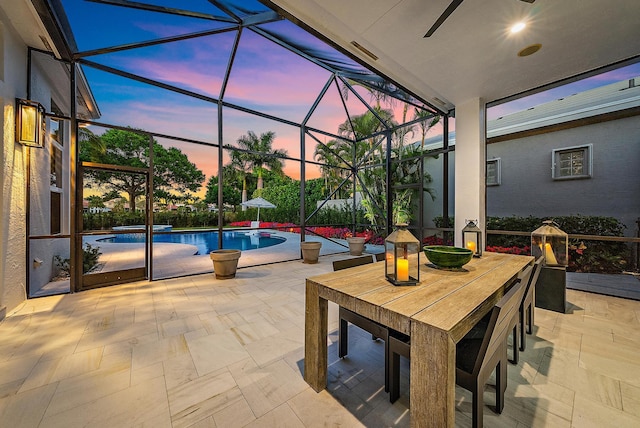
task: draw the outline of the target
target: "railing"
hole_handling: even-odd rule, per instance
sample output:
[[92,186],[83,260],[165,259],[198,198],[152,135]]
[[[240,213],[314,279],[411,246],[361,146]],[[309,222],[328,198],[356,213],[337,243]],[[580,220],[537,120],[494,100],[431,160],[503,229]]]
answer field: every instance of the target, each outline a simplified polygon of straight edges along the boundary
[[[595,235],[577,234],[568,234],[568,240],[593,241],[602,241],[622,243],[635,244],[631,246],[632,253],[630,261],[630,266],[631,270],[638,270],[640,266],[640,237],[608,236]],[[493,230],[487,230],[486,235],[501,235],[524,236],[530,236],[531,232],[515,231]]]
[[[631,244],[630,246],[632,251],[629,268],[637,271],[640,267],[640,237],[605,236],[597,235],[575,234],[568,234],[568,238],[571,240],[590,241],[602,241]],[[517,231],[493,230],[487,230],[486,232],[487,236],[492,235],[505,235],[530,237],[531,232]],[[425,228],[423,231],[425,237],[434,233],[437,234],[446,233],[450,234],[454,233],[454,228]]]

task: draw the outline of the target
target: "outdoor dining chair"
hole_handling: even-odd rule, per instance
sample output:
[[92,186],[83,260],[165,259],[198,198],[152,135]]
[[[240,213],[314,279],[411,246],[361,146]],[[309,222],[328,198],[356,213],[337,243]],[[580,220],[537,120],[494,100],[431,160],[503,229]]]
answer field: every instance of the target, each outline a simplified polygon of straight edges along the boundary
[[527,334],[533,334],[535,299],[535,289],[542,266],[543,258],[539,257],[535,262],[533,272],[524,294],[523,300],[520,306],[519,314],[520,322],[519,335],[520,351],[525,351],[526,345],[526,340],[525,329]]
[[511,331],[512,343],[512,358],[507,360],[512,364],[517,365],[519,361],[520,340],[521,322],[521,310],[525,294],[533,276],[536,266],[535,264],[529,266],[522,272],[518,276],[517,284],[522,284],[523,288],[523,295],[521,300],[518,305],[518,312],[514,313],[508,321],[508,325]]
[[[372,334],[372,340],[382,339],[385,344],[384,356],[385,354],[385,391],[388,391],[389,380],[388,369],[389,329],[385,326],[365,317],[340,306],[339,309],[339,328],[338,355],[341,359],[346,356],[348,352],[348,324],[350,323]],[[360,257],[333,261],[333,267],[334,271],[362,265],[372,263],[374,258],[370,255]]]
[[[496,413],[501,413],[504,407],[504,395],[507,384],[507,339],[513,331],[512,323],[514,317],[518,317],[519,306],[523,298],[525,288],[533,270],[533,266],[529,266],[489,313],[478,322],[456,345],[456,384],[472,392],[472,427],[481,427],[483,423],[483,393],[484,385],[495,369],[496,373]],[[408,336],[392,334],[389,338],[389,364],[390,380],[389,384],[390,400],[393,404],[399,397],[400,365],[400,355],[410,358],[410,341]]]

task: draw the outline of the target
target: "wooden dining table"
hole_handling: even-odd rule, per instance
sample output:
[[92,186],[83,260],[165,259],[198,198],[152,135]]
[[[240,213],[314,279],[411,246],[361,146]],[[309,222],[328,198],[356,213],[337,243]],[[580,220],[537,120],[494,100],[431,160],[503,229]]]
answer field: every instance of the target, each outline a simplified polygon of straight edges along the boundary
[[498,301],[524,268],[535,260],[530,256],[484,253],[480,258],[474,258],[460,269],[454,270],[437,269],[420,253],[420,283],[414,286],[395,286],[385,279],[384,261],[306,278],[305,349],[304,379],[317,393],[327,387],[327,374],[328,300],[395,330],[411,336],[410,387],[411,427],[454,427],[456,344]]

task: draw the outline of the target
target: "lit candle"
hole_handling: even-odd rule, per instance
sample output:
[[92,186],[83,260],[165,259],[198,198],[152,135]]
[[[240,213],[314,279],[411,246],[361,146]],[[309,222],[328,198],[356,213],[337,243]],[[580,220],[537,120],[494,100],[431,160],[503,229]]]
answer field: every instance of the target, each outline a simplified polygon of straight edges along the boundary
[[466,244],[467,249],[471,250],[474,254],[476,251],[476,245],[474,241],[468,241]]
[[558,263],[552,250],[550,243],[545,243],[545,259],[547,264],[553,265],[557,265]]
[[400,281],[408,281],[409,279],[409,261],[406,259],[398,259],[397,262],[397,280]]

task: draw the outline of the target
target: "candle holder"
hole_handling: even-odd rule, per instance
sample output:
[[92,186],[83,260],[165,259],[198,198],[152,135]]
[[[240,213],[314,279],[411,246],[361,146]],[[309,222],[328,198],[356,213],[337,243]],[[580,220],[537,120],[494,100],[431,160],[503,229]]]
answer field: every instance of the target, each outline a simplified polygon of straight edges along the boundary
[[558,227],[556,223],[551,220],[543,221],[543,225],[531,233],[531,255],[537,258],[542,256],[544,266],[561,266],[566,267],[568,264],[568,235]]
[[419,283],[419,265],[420,241],[407,230],[407,224],[396,224],[397,229],[385,239],[385,276],[388,281],[397,286],[408,285],[415,285]]
[[463,246],[468,249],[472,251],[474,257],[481,257],[483,248],[482,243],[482,232],[477,225],[477,221],[471,220],[464,220],[468,223],[466,225],[462,230],[462,234]]

